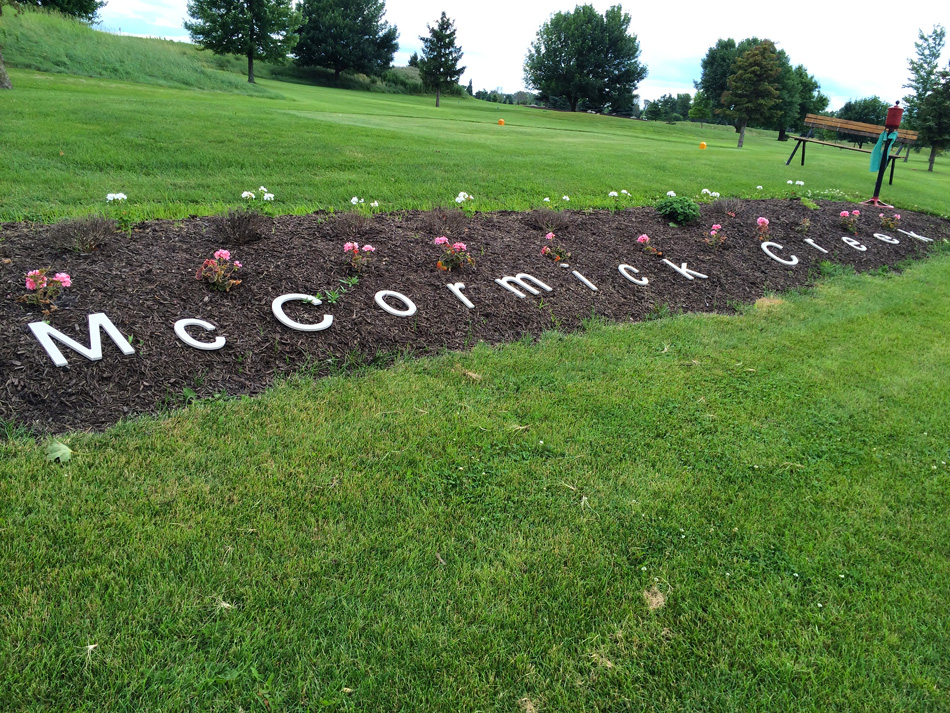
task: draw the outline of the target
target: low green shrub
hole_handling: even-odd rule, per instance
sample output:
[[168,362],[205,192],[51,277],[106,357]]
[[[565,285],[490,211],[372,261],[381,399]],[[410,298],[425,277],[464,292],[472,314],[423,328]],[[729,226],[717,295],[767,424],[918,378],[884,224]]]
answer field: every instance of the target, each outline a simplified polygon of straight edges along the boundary
[[655,207],[658,213],[668,220],[679,225],[689,223],[700,219],[700,212],[699,207],[696,202],[689,198],[672,196],[665,198],[657,203]]

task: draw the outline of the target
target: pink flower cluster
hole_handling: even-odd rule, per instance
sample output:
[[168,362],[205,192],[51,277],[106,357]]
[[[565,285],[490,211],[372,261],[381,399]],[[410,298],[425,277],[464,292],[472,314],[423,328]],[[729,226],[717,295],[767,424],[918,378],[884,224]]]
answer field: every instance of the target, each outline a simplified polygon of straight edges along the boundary
[[642,245],[645,253],[658,255],[662,255],[662,252],[661,252],[650,244],[650,240],[649,236],[645,234],[641,234],[637,239],[637,242]]
[[358,243],[354,242],[346,242],[343,247],[344,253],[350,254],[350,265],[353,270],[359,271],[369,263],[369,254],[377,251],[374,246],[367,244],[362,247],[362,252]]
[[648,244],[650,240],[649,236],[645,234],[641,234],[637,239],[637,242],[641,244]]
[[759,239],[762,240],[769,236],[769,220],[764,217],[759,217],[757,220],[758,229],[759,233]]
[[[214,259],[219,260],[229,261],[231,257],[230,251],[224,249],[220,249],[214,253]],[[242,264],[238,261],[235,260],[233,263],[234,267],[241,268]]]
[[890,216],[886,216],[883,212],[879,216],[881,227],[889,229],[895,229],[899,223],[901,216],[895,213]]
[[[348,242],[344,244],[344,252],[351,252],[357,255],[360,251],[359,243],[352,242]],[[370,252],[374,252],[377,250],[374,246],[367,244],[362,247],[362,251],[365,253]]]
[[857,225],[860,214],[860,210],[854,210],[849,213],[849,212],[845,210],[838,214],[841,219],[842,226],[850,232],[856,235],[858,234]]
[[52,286],[52,282],[58,283],[59,287],[54,287],[57,293],[60,287],[64,288],[71,286],[71,277],[66,273],[57,273],[51,278],[47,278],[46,273],[46,268],[41,270],[34,270],[27,273],[25,280],[26,289],[33,291],[45,289]]
[[219,249],[213,255],[213,259],[206,259],[195,273],[196,280],[208,282],[213,289],[221,291],[227,291],[240,284],[241,280],[233,279],[234,272],[243,267],[241,262],[235,260],[231,262],[231,253],[224,249]]
[[711,229],[709,235],[714,238],[717,234],[722,228],[723,227],[719,224],[714,224]]
[[442,259],[437,262],[437,266],[440,270],[447,271],[457,268],[463,267],[464,265],[473,266],[475,262],[473,258],[467,253],[467,245],[462,242],[456,242],[450,246],[447,236],[439,236],[432,241],[434,245],[443,247],[444,251]]

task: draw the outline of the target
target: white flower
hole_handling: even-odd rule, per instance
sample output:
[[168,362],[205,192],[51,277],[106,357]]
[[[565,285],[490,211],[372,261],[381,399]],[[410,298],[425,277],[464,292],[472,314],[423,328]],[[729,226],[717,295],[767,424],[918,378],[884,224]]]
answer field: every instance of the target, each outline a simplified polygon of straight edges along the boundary
[[266,187],[260,186],[259,189],[262,193],[266,193],[267,191]]
[[355,205],[359,203],[359,198],[355,196],[350,199],[351,204]]
[[252,192],[248,191],[244,191],[242,194],[242,198],[247,199],[254,199],[256,195]]
[[792,180],[788,180],[787,183],[789,185],[793,185],[793,181]]
[[545,197],[543,200],[543,202],[550,202],[550,198],[549,197]]
[[758,187],[757,185],[757,190],[762,190],[763,188],[763,186],[759,185]]
[[667,194],[668,197],[676,197],[676,195],[674,191],[668,191]]
[[608,194],[609,197],[618,197],[618,193],[615,191],[610,191]]
[[376,208],[380,205],[379,204],[377,201],[373,201],[370,205],[372,206],[370,207]]
[[363,203],[365,202],[364,199],[360,199],[359,202],[359,203]]
[[823,605],[821,603],[817,603],[818,608],[822,608]]
[[460,195],[461,196],[456,197],[455,201],[456,203],[460,203],[464,202],[465,198]]
[[264,201],[273,201],[274,197],[274,194],[270,193],[264,193],[263,198]]
[[705,188],[700,192],[703,194],[709,194],[711,193],[709,189]]
[[712,192],[711,195],[712,197],[716,198],[720,197],[720,193],[718,192]]
[[562,200],[566,201],[570,201],[569,196],[565,195],[566,196],[562,196]]
[[625,195],[629,195],[628,191],[626,190],[621,190],[621,193]]
[[797,181],[795,181],[795,185],[798,185],[803,186],[804,184],[804,182],[799,180]]
[[118,201],[122,201],[127,199],[127,196],[123,193],[111,193],[107,195],[107,199],[106,197],[107,202]]

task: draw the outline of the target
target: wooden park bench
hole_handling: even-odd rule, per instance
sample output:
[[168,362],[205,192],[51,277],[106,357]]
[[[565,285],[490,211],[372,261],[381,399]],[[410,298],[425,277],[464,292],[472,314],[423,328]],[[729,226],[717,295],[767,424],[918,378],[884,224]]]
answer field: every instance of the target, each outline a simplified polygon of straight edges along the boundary
[[[786,164],[788,166],[796,153],[801,147],[801,166],[805,164],[805,150],[806,144],[811,143],[870,154],[872,150],[825,141],[811,137],[815,129],[834,130],[839,133],[864,136],[876,141],[886,127],[812,114],[807,114],[804,122],[805,126],[811,127],[806,135],[797,137],[790,137],[797,142]],[[893,184],[894,168],[902,150],[907,147],[904,157],[905,162],[909,153],[909,146],[917,141],[917,132],[899,129],[895,144],[899,144],[897,152],[888,156],[890,164],[890,175],[889,184]]]

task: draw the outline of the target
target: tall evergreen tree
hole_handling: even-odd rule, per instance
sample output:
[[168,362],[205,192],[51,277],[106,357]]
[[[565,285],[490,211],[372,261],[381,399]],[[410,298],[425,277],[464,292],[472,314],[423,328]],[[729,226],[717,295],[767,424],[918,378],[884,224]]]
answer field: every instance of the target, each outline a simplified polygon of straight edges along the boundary
[[770,40],[764,40],[741,56],[735,63],[735,70],[727,82],[727,89],[722,96],[723,113],[734,120],[739,130],[738,149],[743,146],[746,126],[750,123],[769,124],[775,121],[781,111],[779,76],[782,70],[781,63],[774,45]]
[[829,103],[829,98],[820,91],[820,84],[807,70],[803,65],[797,65],[794,70],[799,83],[799,102],[797,114],[790,126],[795,130],[800,132],[804,130],[804,121],[807,114],[818,114],[826,109]]
[[917,128],[917,114],[920,106],[926,97],[936,86],[938,82],[937,76],[940,57],[945,44],[945,27],[936,24],[929,35],[925,35],[921,29],[918,33],[918,40],[915,44],[917,59],[908,59],[911,76],[909,82],[902,87],[914,90],[904,97],[905,107],[905,113],[903,120],[911,128]]
[[299,39],[296,32],[301,23],[301,14],[292,7],[292,0],[190,0],[187,6],[189,15],[195,21],[183,23],[194,42],[216,54],[234,54],[247,57],[248,66],[248,83],[254,83],[254,60],[259,59],[282,63]]
[[394,53],[398,48],[398,30],[382,19],[386,9],[383,0],[303,0],[302,6],[303,24],[299,31],[299,40],[294,49],[297,64],[301,66],[316,66],[332,68],[338,80],[342,71],[350,70],[370,75],[377,74],[391,66]]
[[524,65],[525,83],[538,91],[549,101],[562,96],[572,111],[576,111],[581,103],[595,110],[623,114],[632,111],[634,93],[639,83],[647,74],[647,67],[639,62],[640,49],[636,36],[628,33],[631,17],[618,5],[611,7],[602,16],[590,5],[583,5],[570,12],[557,12],[539,30],[529,52]]
[[933,88],[920,104],[918,108],[917,123],[919,135],[919,139],[923,145],[929,145],[931,149],[929,159],[928,171],[933,171],[935,159],[939,152],[950,148],[950,71],[943,70],[935,74]]
[[440,97],[442,90],[457,83],[465,68],[458,65],[462,55],[462,49],[456,45],[456,30],[453,22],[442,11],[440,19],[434,28],[428,24],[429,36],[421,36],[422,46],[422,54],[419,60],[419,68],[424,84],[436,91],[436,107],[440,106]]

